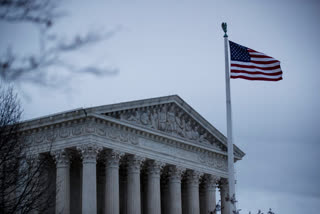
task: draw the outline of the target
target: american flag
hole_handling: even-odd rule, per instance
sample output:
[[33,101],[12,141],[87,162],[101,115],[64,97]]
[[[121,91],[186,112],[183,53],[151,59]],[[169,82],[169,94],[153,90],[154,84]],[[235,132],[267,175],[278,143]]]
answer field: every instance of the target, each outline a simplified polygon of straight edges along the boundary
[[282,79],[282,71],[280,67],[280,61],[277,60],[269,56],[233,42],[229,41],[231,55],[231,59],[230,78],[234,79],[239,78],[250,80],[278,81]]

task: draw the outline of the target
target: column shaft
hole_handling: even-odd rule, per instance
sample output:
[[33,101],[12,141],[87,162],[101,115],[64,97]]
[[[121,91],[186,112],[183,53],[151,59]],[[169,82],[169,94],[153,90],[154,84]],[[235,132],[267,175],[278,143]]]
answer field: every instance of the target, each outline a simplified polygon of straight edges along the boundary
[[222,181],[221,179],[220,187],[221,203],[221,214],[230,214],[230,206],[228,201],[227,201],[229,189],[228,188],[228,183],[224,178]]
[[168,169],[168,178],[169,198],[169,214],[181,214],[182,212],[182,208],[181,189],[181,179],[182,169],[178,168],[174,166],[169,166]]
[[135,156],[131,155],[132,156],[128,156],[127,181],[127,210],[128,214],[140,214],[141,212],[141,202],[140,181],[140,168],[142,160],[140,157]]
[[164,175],[161,179],[161,209],[162,213],[169,213],[168,209],[169,197],[168,184],[167,180],[165,176]]
[[95,161],[93,162],[84,162],[83,165],[83,173],[82,202],[82,213],[87,214],[93,213],[97,213],[97,209],[96,188],[96,163]]
[[120,191],[120,213],[123,214],[127,214],[127,173],[125,168],[123,166],[120,170]]
[[105,207],[105,214],[119,214],[119,161],[122,154],[118,152],[113,151],[106,154],[106,169],[105,167],[106,172],[106,176]]
[[69,158],[67,154],[64,150],[60,150],[62,151],[58,151],[54,152],[54,156],[56,161],[56,169],[57,167],[56,174],[56,211],[55,209],[56,214],[69,214],[70,212],[70,165]]
[[199,173],[189,170],[188,170],[186,174],[187,192],[187,214],[200,214],[199,197]]
[[203,196],[202,200],[203,206],[201,210],[201,214],[206,214],[214,211],[215,210],[216,202],[215,190],[216,186],[216,180],[217,178],[215,176],[207,174],[206,174],[201,178],[203,178],[202,183],[202,191]]
[[214,211],[216,206],[216,202],[215,189],[206,189],[205,193],[204,194],[205,207],[206,213]]
[[149,161],[147,167],[148,180],[147,193],[147,214],[161,214],[161,202],[160,183],[160,173],[161,163],[159,163],[155,161]]

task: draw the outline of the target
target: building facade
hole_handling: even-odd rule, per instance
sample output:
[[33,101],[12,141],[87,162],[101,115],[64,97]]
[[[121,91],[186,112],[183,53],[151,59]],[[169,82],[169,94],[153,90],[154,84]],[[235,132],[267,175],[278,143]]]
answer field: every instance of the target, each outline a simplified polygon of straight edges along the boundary
[[[90,214],[95,213],[118,214],[207,214],[214,211],[216,203],[221,199],[222,213],[228,214],[228,193],[227,146],[226,137],[216,129],[179,97],[175,95],[171,96],[121,103],[90,108],[82,108],[43,117],[23,122],[22,131],[30,147],[30,154],[35,156],[44,155],[50,156],[53,163],[47,174],[47,182],[55,183],[56,195],[55,205],[48,213],[79,213]],[[239,160],[245,155],[238,147],[234,146],[235,161]],[[216,189],[219,189],[221,197],[216,199]]]

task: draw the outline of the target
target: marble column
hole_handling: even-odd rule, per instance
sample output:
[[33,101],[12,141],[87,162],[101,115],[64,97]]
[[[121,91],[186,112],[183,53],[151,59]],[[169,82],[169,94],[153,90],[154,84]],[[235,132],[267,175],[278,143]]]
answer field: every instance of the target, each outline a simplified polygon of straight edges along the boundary
[[227,179],[221,179],[220,181],[219,188],[220,186],[221,203],[221,214],[230,214],[229,196],[228,191],[229,193],[228,183]]
[[216,187],[217,177],[209,174],[206,174],[202,176],[201,191],[203,195],[202,202],[203,206],[201,209],[201,214],[207,214],[214,211],[216,207],[216,195],[215,197],[216,191]]
[[60,150],[52,153],[54,157],[56,164],[56,206],[55,213],[58,214],[69,214],[70,212],[70,164],[69,157],[66,151],[64,150]]
[[141,212],[141,202],[140,181],[140,170],[143,159],[140,157],[133,155],[129,155],[127,158],[127,206],[127,210],[128,214],[140,214]]
[[123,214],[127,214],[127,172],[126,168],[127,168],[126,164],[122,162],[121,164],[120,162],[120,169],[119,173],[120,177],[120,185],[119,189],[120,195],[120,213]]
[[161,214],[161,201],[160,182],[160,171],[162,166],[161,162],[156,161],[152,160],[147,162],[147,214]]
[[182,214],[182,208],[181,189],[181,176],[184,169],[174,166],[169,166],[168,169],[168,178],[169,198],[169,214]]
[[119,214],[119,162],[122,155],[124,154],[117,151],[107,151],[105,155],[105,169],[106,173],[105,180],[106,178],[105,193],[105,214]]
[[200,210],[199,191],[199,185],[200,173],[196,172],[192,170],[187,170],[186,173],[186,178],[187,198],[187,204],[186,202],[187,210],[186,208],[187,214],[200,214]]
[[97,212],[97,197],[96,170],[97,155],[102,148],[94,145],[83,145],[83,146],[76,148],[80,151],[82,159],[82,166],[83,164],[82,171],[82,213],[85,214],[96,214]]
[[[46,182],[48,179],[46,176],[45,168],[43,167],[43,163],[40,162],[44,161],[43,157],[38,154],[29,154],[27,155],[26,156],[26,167],[30,170],[29,173],[32,174],[32,179],[30,184],[28,185],[32,186],[34,185],[35,189],[33,190],[35,194],[38,194],[37,190],[38,191],[45,191],[38,200],[34,201],[36,202],[35,206],[39,206],[40,209],[45,208],[46,204],[46,200],[48,196],[49,191],[41,188],[46,187]],[[5,195],[8,201],[13,201],[17,199],[16,196],[17,192],[21,193],[21,191],[25,191],[24,190],[23,186],[17,186],[22,188],[16,188],[16,186],[9,186],[9,187],[5,189]],[[32,210],[32,214],[39,214],[39,210]],[[21,174],[21,171],[17,172]],[[22,169],[22,173],[23,171],[25,169]]]
[[161,183],[161,209],[162,213],[169,213],[168,208],[169,198],[168,183],[167,174],[165,170],[162,170],[161,175],[160,181]]
[[147,197],[148,191],[148,176],[146,172],[146,169],[142,169],[144,168],[142,165],[142,168],[140,172],[140,185],[141,191],[140,189],[141,197],[141,214],[147,214],[147,201],[148,195]]

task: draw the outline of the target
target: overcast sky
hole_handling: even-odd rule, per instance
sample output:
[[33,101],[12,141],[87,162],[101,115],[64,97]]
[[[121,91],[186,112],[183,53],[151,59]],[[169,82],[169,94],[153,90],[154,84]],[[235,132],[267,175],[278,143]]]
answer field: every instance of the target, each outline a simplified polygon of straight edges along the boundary
[[[226,135],[224,52],[223,33],[221,29],[221,22],[227,22],[229,39],[237,43],[267,54],[281,61],[283,80],[278,82],[263,82],[240,80],[231,80],[231,88],[235,143],[246,153],[244,159],[236,163],[238,206],[244,214],[250,210],[256,212],[258,208],[267,211],[270,206],[278,214],[299,214],[303,213],[318,214],[320,206],[320,168],[318,163],[320,151],[319,112],[320,107],[319,84],[320,74],[318,66],[320,45],[319,40],[320,1],[279,1],[273,0],[261,1],[169,0],[119,0],[69,1],[62,5],[63,10],[69,12],[67,16],[54,25],[54,30],[67,36],[79,32],[90,30],[117,31],[111,38],[96,45],[83,49],[77,54],[69,57],[71,62],[82,65],[95,63],[98,67],[117,69],[118,74],[97,78],[90,75],[74,75],[69,82],[56,88],[49,88],[37,86],[26,83],[17,85],[21,94],[24,110],[24,119],[28,119],[75,108],[102,105],[147,98],[177,94],[217,128]],[[37,32],[32,25],[8,25],[1,23],[1,52],[9,44],[15,49],[32,52],[38,44]]]

